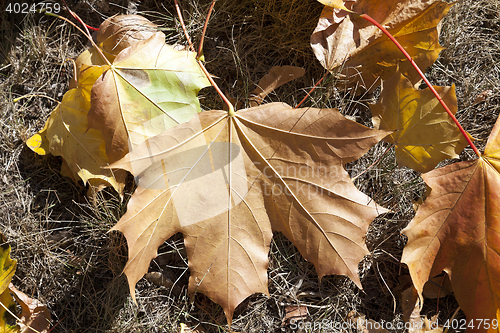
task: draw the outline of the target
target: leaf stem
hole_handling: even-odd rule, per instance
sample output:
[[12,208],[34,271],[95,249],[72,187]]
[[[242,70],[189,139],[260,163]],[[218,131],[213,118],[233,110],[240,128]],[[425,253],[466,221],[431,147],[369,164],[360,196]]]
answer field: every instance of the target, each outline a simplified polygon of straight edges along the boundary
[[307,94],[294,108],[294,109],[299,108],[302,103],[303,105],[303,103],[317,87],[325,78],[329,72],[330,71],[326,71],[322,78],[313,86]]
[[202,70],[205,74],[207,78],[215,89],[226,105],[227,105],[228,109],[229,116],[235,116],[235,112],[234,107],[227,97],[225,96],[212,78],[210,74],[207,70],[203,64],[201,60],[197,60],[198,63]]
[[187,41],[191,50],[191,51],[196,52],[196,51],[192,43],[186,28],[183,18],[182,13],[179,6],[178,1],[179,0],[174,0],[175,6],[181,26]]
[[[235,116],[235,112],[234,107],[227,97],[224,94],[217,85],[208,71],[205,67],[202,61],[197,56],[197,62],[209,81],[223,100],[226,105],[227,105],[228,109],[229,116]],[[182,13],[178,4],[178,0],[174,0],[178,16],[180,22],[186,38],[192,51],[196,52],[189,36],[183,20]],[[213,2],[208,14],[205,24],[205,29],[204,27],[203,33],[205,32],[206,26],[214,4],[215,0]],[[200,43],[200,50],[202,46]],[[202,40],[203,42],[203,37]]]
[[88,31],[87,29],[87,32],[84,31],[74,23],[68,19],[62,16],[53,13],[45,12],[44,14],[48,16],[52,16],[65,21],[72,25],[74,27],[87,37],[91,43],[95,48],[103,59],[107,64],[108,66],[112,65],[102,52],[98,46],[95,43],[92,38],[92,37]]
[[354,14],[368,21],[378,27],[399,49],[405,56],[415,69],[433,93],[445,110],[455,123],[460,131],[476,154],[479,158],[482,155],[472,141],[471,137],[467,133],[453,114],[446,104],[439,95],[435,89],[415,62],[408,53],[395,38],[391,33],[386,30],[383,26],[370,16],[366,14]]
[[90,36],[90,34],[88,31],[88,29],[90,29],[94,31],[99,31],[99,29],[97,28],[92,27],[83,22],[80,17],[70,9],[65,0],[63,0],[63,2],[65,6],[68,11],[79,23],[83,25],[89,34]]
[[203,47],[204,39],[205,35],[209,20],[215,4],[216,0],[212,0],[212,2],[207,15],[203,29],[200,42],[198,51],[197,55],[197,59],[199,59],[203,54]]

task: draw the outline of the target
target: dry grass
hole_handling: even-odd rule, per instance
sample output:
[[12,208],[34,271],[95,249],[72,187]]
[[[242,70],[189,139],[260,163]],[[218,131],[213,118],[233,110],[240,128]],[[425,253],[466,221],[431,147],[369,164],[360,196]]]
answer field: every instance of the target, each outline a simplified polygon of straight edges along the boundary
[[[13,282],[21,290],[47,304],[52,314],[56,332],[179,332],[179,323],[201,324],[207,332],[224,332],[227,328],[222,310],[200,294],[190,301],[186,293],[188,271],[182,238],[178,235],[160,247],[160,255],[151,265],[151,271],[159,271],[168,263],[167,274],[176,281],[176,288],[160,287],[143,279],[137,286],[138,307],[131,301],[125,279],[120,273],[126,260],[126,242],[120,234],[106,232],[118,220],[126,208],[112,191],[104,191],[91,203],[86,197],[86,189],[59,174],[60,157],[38,156],[25,147],[24,141],[40,129],[56,104],[47,98],[30,98],[14,104],[11,99],[27,94],[42,94],[60,101],[71,75],[71,66],[64,60],[78,56],[88,42],[72,27],[61,21],[38,15],[23,16],[9,15],[2,11],[0,16],[0,187],[0,229],[13,245],[12,256],[18,260],[18,268]],[[399,262],[405,240],[399,233],[414,215],[412,201],[424,196],[425,187],[418,173],[396,165],[391,150],[373,167],[356,179],[358,188],[394,212],[374,220],[366,238],[372,254],[360,264],[364,292],[357,289],[348,278],[328,275],[320,283],[312,265],[304,261],[293,245],[281,235],[275,235],[271,245],[269,276],[270,297],[255,295],[246,300],[236,311],[233,329],[240,332],[289,332],[291,327],[282,325],[286,305],[300,304],[308,309],[311,321],[331,320],[342,323],[353,310],[377,321],[401,322],[400,296],[392,291],[398,286],[398,277],[408,272]],[[248,93],[265,73],[274,65],[294,65],[306,68],[305,77],[277,90],[268,100],[296,104],[324,73],[309,48],[309,38],[322,7],[312,0],[227,1],[219,0],[209,26],[205,48],[208,70],[217,76],[223,90],[245,103]],[[500,0],[463,0],[453,7],[443,25],[441,43],[447,48],[427,75],[438,85],[456,84],[459,103],[459,119],[482,147],[499,113],[500,97]],[[185,43],[172,4],[158,1],[123,1],[118,6],[99,0],[88,0],[68,3],[88,23],[97,27],[104,17],[120,12],[139,11],[163,27],[169,42]],[[369,126],[370,116],[367,104],[374,96],[365,96],[354,99],[334,89],[329,77],[305,104],[323,107],[339,107],[343,113]],[[210,0],[181,2],[188,27],[193,36],[199,36]],[[381,143],[347,168],[352,176],[359,175],[385,152],[389,145]],[[442,319],[450,317],[457,307],[452,295],[439,301],[427,301],[425,306],[426,313],[433,314],[439,311]],[[221,108],[221,101],[211,90],[204,90],[201,95],[204,109]],[[490,94],[480,103],[474,102],[479,94],[490,89]],[[466,149],[459,158],[464,160],[473,158],[472,150]]]

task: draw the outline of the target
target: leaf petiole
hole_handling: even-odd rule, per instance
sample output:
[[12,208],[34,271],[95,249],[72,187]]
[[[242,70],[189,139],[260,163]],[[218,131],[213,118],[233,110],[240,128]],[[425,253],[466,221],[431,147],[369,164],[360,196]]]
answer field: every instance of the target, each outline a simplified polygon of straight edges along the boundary
[[52,16],[63,20],[67,22],[73,26],[77,29],[84,35],[85,35],[96,49],[100,55],[107,64],[108,66],[112,65],[102,52],[98,46],[95,43],[92,38],[90,34],[87,29],[87,33],[84,31],[74,23],[68,19],[59,15],[53,13],[45,12],[44,14],[48,16]]
[[[227,105],[228,109],[229,116],[235,116],[235,112],[234,107],[227,97],[224,94],[217,85],[203,64],[201,60],[201,51],[199,50],[197,57],[197,61],[199,65],[209,81],[216,90],[219,95],[223,100],[226,105]],[[188,33],[184,23],[183,17],[178,2],[178,0],[174,0],[177,13],[183,30],[186,38],[193,53],[195,50]],[[213,1],[206,19],[203,35],[204,35],[208,21],[214,5],[216,0]],[[203,36],[200,45],[200,50],[203,44]]]

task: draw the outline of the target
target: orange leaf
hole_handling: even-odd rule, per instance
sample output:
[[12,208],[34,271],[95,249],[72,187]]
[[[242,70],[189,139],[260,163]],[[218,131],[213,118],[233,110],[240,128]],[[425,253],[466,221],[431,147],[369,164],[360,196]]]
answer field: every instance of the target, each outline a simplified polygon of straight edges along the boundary
[[[419,208],[415,217],[403,232],[408,236],[408,242],[403,253],[402,261],[408,265],[416,289],[421,296],[426,281],[444,271],[449,275],[455,296],[468,320],[476,319],[500,320],[500,207],[498,203],[500,199],[500,121],[498,120],[489,138],[484,154],[477,160],[456,163],[427,173],[421,176],[431,189],[429,196]],[[484,324],[476,332],[497,331],[492,329],[488,330]]]
[[[357,15],[325,7],[322,13],[317,26],[311,37],[311,45],[316,56],[323,66],[331,72],[341,68],[341,77],[347,80],[339,80],[339,84],[353,85],[358,84],[368,90],[376,88],[380,83],[379,78],[385,80],[392,76],[398,68],[415,85],[421,78],[397,47],[376,27]],[[372,17],[386,28],[399,42],[413,58],[419,67],[423,69],[433,64],[442,49],[438,40],[439,35],[438,26],[441,19],[453,5],[440,0],[421,1],[407,0],[359,0],[352,5],[352,11],[356,13],[363,13]]]
[[127,169],[136,176],[138,187],[129,202],[127,212],[113,229],[123,231],[128,243],[130,257],[124,270],[127,276],[132,296],[137,282],[147,271],[151,260],[157,256],[157,248],[167,239],[178,232],[183,232],[190,270],[189,291],[203,293],[222,306],[230,324],[235,307],[251,294],[258,292],[268,294],[267,281],[268,251],[273,231],[282,233],[293,242],[305,259],[313,263],[320,277],[329,274],[347,275],[361,288],[357,264],[368,252],[364,240],[368,225],[378,214],[387,211],[375,204],[369,197],[358,191],[343,168],[343,164],[356,160],[388,133],[368,128],[346,119],[336,109],[294,109],[283,103],[273,103],[238,111],[234,117],[223,111],[206,111],[196,115],[188,122],[174,127],[157,136],[147,140],[124,158],[110,167]]

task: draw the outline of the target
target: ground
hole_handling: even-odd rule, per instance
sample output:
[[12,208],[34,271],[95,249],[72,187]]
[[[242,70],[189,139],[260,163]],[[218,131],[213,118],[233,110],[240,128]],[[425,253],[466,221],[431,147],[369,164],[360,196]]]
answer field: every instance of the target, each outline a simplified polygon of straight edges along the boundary
[[[121,273],[127,257],[126,240],[117,232],[107,232],[126,210],[126,201],[133,189],[131,179],[124,202],[111,190],[104,190],[97,198],[88,199],[84,186],[60,175],[61,158],[35,155],[23,142],[39,130],[68,87],[73,65],[67,59],[73,59],[89,45],[78,31],[62,20],[41,15],[7,14],[2,6],[0,16],[0,229],[12,246],[12,257],[19,261],[13,282],[20,290],[46,304],[51,312],[54,332],[180,332],[180,323],[202,326],[207,333],[227,331],[223,310],[201,294],[191,300],[187,295],[188,268],[181,235],[169,240],[160,248],[160,255],[150,266],[151,273],[162,271],[176,284],[173,289],[142,279],[137,286],[137,306],[131,299],[125,277]],[[414,216],[413,202],[419,200],[427,192],[419,173],[396,165],[393,151],[385,154],[375,166],[361,174],[386,151],[389,145],[381,143],[359,160],[346,166],[357,187],[393,212],[379,217],[371,225],[365,239],[371,252],[360,265],[362,292],[346,277],[328,276],[319,281],[312,265],[304,260],[289,241],[279,234],[272,239],[268,273],[270,296],[253,295],[237,308],[232,328],[236,332],[292,332],[294,327],[282,324],[287,307],[299,304],[308,310],[308,321],[330,320],[341,323],[356,312],[376,321],[401,322],[401,301],[397,289],[400,277],[409,273],[399,261],[406,238],[399,233]],[[207,67],[225,92],[244,103],[260,78],[274,65],[295,65],[307,69],[304,77],[280,88],[268,97],[268,101],[284,101],[294,106],[325,73],[309,47],[309,38],[323,6],[313,0],[248,0],[234,1],[218,0],[208,28],[205,49]],[[440,41],[445,48],[438,61],[426,72],[432,83],[438,85],[456,85],[459,107],[458,118],[482,149],[500,110],[500,0],[463,0],[457,2],[443,22]],[[89,25],[98,26],[105,18],[118,13],[140,13],[162,27],[169,43],[186,44],[171,1],[161,2],[156,0],[111,2],[96,0],[74,1],[67,3]],[[338,107],[342,113],[370,127],[371,117],[367,104],[378,94],[353,97],[333,88],[331,76],[327,78],[306,102],[305,106]],[[180,0],[187,26],[195,41],[199,38],[210,1]],[[452,295],[436,300],[426,300],[422,314],[430,316],[439,313],[441,320],[449,319],[459,307]],[[213,90],[205,89],[199,93],[203,109],[222,108],[222,103]],[[475,155],[469,147],[460,154],[460,160],[473,159]],[[14,103],[13,99],[26,94],[38,95]],[[70,18],[67,12],[60,12],[65,17]],[[459,311],[456,318],[464,318]]]

